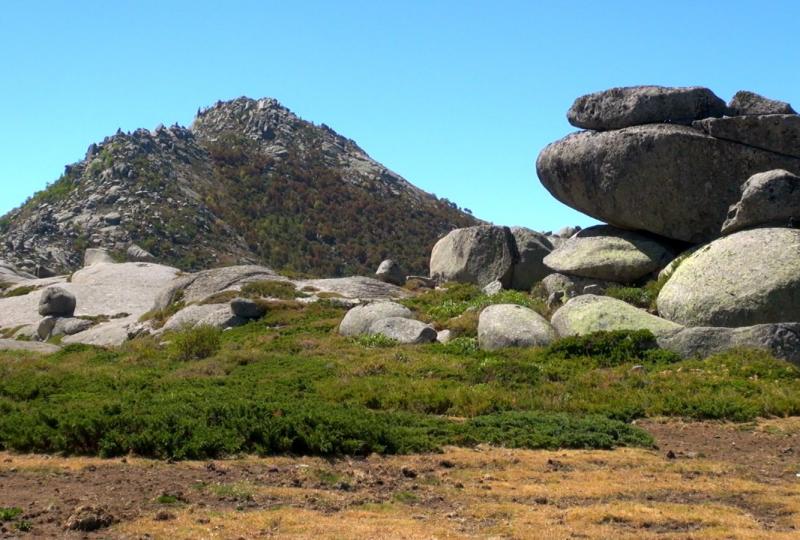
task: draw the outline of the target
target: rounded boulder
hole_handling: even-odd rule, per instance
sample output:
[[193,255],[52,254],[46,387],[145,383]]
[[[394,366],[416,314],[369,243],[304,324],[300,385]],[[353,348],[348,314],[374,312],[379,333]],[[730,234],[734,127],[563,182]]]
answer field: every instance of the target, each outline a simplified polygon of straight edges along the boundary
[[478,340],[480,348],[486,350],[493,350],[510,347],[525,347],[544,346],[549,344],[556,339],[556,332],[547,320],[539,314],[531,309],[523,306],[511,304],[499,304],[486,307],[480,314],[478,324]]

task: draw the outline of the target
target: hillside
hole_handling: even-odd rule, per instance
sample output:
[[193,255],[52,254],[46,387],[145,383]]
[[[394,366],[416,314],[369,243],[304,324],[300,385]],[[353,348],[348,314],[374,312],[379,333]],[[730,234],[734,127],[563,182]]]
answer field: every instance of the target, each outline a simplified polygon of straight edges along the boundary
[[369,157],[356,143],[327,128],[302,120],[275,100],[240,98],[200,110],[191,128],[172,126],[117,134],[89,147],[84,160],[66,167],[63,176],[0,220],[0,257],[32,272],[39,265],[60,273],[80,268],[85,247],[103,247],[120,256],[134,243],[153,255],[156,260],[188,270],[238,263],[263,263],[279,269],[310,274],[332,276],[372,272],[382,259],[391,256],[412,272],[424,272],[432,243],[451,229],[474,224],[478,221],[449,201],[424,192]]

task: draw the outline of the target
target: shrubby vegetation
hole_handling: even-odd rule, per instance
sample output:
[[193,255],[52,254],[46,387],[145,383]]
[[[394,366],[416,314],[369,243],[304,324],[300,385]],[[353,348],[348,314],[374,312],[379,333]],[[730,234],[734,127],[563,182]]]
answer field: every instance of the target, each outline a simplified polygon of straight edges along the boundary
[[[474,337],[459,337],[447,344],[407,346],[341,337],[334,331],[345,310],[324,302],[308,305],[284,300],[273,304],[264,319],[224,332],[199,329],[164,336],[167,346],[152,338],[137,338],[116,351],[72,344],[50,357],[39,358],[19,352],[0,352],[0,447],[13,450],[111,456],[132,453],[148,456],[198,459],[242,453],[270,454],[282,452],[330,455],[430,451],[447,444],[471,445],[483,442],[525,448],[608,448],[620,445],[650,445],[650,436],[627,422],[647,415],[744,421],[760,416],[800,414],[800,370],[763,352],[738,350],[705,359],[685,360],[655,348],[649,332],[613,332],[563,340],[549,347],[481,352]],[[473,297],[453,289],[450,294]]]
[[[296,143],[280,161],[275,161],[261,153],[256,142],[245,137],[231,133],[208,145],[215,172],[215,192],[206,194],[206,204],[219,216],[243,234],[249,246],[257,255],[276,269],[328,276],[373,273],[381,261],[389,256],[401,262],[410,273],[426,272],[429,252],[436,240],[453,228],[474,225],[474,220],[441,199],[422,205],[408,201],[400,202],[397,195],[373,192],[365,187],[346,182],[327,163],[314,129],[300,130]],[[416,208],[409,212],[410,204]]]

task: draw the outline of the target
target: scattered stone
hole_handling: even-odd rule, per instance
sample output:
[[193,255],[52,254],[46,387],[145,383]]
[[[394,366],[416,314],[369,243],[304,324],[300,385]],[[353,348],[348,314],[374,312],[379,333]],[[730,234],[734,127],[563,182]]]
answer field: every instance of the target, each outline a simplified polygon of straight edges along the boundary
[[734,115],[754,115],[777,114],[797,114],[790,104],[786,102],[770,99],[753,92],[743,90],[736,93],[728,105],[729,114]]
[[617,129],[646,124],[665,123],[689,124],[694,120],[710,117],[721,117],[726,111],[726,104],[709,89],[698,87],[680,87],[637,86],[610,89],[582,96],[576,99],[567,114],[568,122],[577,127],[594,130],[602,130]]
[[403,286],[406,280],[405,275],[400,265],[391,259],[385,259],[379,266],[375,274],[377,279],[381,281],[399,286]]
[[771,115],[743,116],[719,118],[710,118],[694,122],[693,126],[714,137],[747,145],[757,148],[790,156],[800,159],[800,115]]
[[445,329],[438,332],[437,335],[436,341],[443,344],[449,343],[452,339],[452,333],[450,329]]
[[431,343],[436,341],[437,337],[437,332],[433,327],[419,321],[399,316],[384,318],[374,321],[369,327],[368,334],[378,334],[394,340],[402,344],[410,344]]
[[524,347],[543,346],[547,345],[556,339],[556,333],[548,321],[530,308],[512,304],[499,304],[486,307],[479,316],[478,329],[478,340],[480,348],[486,350],[493,350],[510,347]]
[[498,280],[496,280],[483,287],[482,292],[487,295],[490,296],[498,294],[503,291],[503,284]]
[[87,505],[77,507],[69,517],[64,525],[65,530],[89,532],[108,527],[113,524],[114,519],[103,506],[96,506]]
[[514,238],[509,228],[487,225],[480,225],[471,227],[453,230],[437,242],[433,248],[430,260],[430,275],[440,282],[454,281],[468,283],[475,283],[482,288],[493,281],[498,280],[506,287],[510,286],[514,265],[517,261]]
[[406,284],[412,284],[419,288],[425,288],[434,289],[436,286],[436,280],[433,278],[422,276],[410,275],[406,277]]
[[135,261],[149,261],[155,258],[151,253],[146,250],[135,244],[131,244],[126,250],[127,256],[131,259]]
[[154,521],[166,521],[173,520],[177,517],[172,513],[164,509],[162,509],[157,511],[154,517]]
[[792,228],[800,225],[800,177],[784,170],[774,170],[751,176],[744,185],[741,199],[729,209],[727,220],[723,223],[721,231],[724,235],[755,226],[773,225]]
[[776,323],[734,328],[720,327],[697,327],[687,328],[658,338],[659,347],[678,353],[682,358],[704,358],[737,347],[760,349],[768,351],[774,356],[800,365],[800,323],[790,323]]
[[103,216],[103,220],[110,225],[119,225],[121,221],[121,216],[119,212],[111,212]]
[[86,330],[93,326],[92,321],[84,319],[71,317],[61,317],[47,316],[42,319],[37,328],[37,335],[43,342],[51,337],[77,334]]
[[599,331],[630,330],[649,330],[656,336],[670,334],[684,328],[680,325],[658,317],[625,302],[610,297],[589,295],[582,295],[571,299],[565,305],[558,309],[551,319],[551,323],[560,337],[575,335],[584,335]]
[[412,312],[406,307],[391,301],[382,301],[363,305],[356,306],[347,312],[339,326],[339,334],[346,336],[355,336],[368,333],[372,324],[378,320],[390,318],[412,318]]
[[660,316],[687,326],[713,326],[736,327],[788,321],[800,321],[800,230],[781,228],[760,228],[737,232],[714,241],[696,251],[682,262],[661,290],[656,300]]
[[664,237],[694,243],[701,243],[717,237],[730,205],[738,201],[744,181],[755,173],[776,169],[783,169],[800,175],[800,159],[791,157],[712,137],[688,126],[655,124],[604,132],[582,132],[570,135],[546,147],[537,158],[537,171],[541,182],[554,197],[571,207],[612,225],[626,229],[648,231]]
[[255,301],[255,300],[243,298],[236,298],[230,301],[231,311],[237,316],[246,319],[258,319],[264,316],[267,310],[262,304]]
[[553,249],[551,241],[544,235],[532,230],[520,227],[514,227],[510,229],[514,239],[519,260],[514,265],[510,288],[525,291],[529,291],[533,285],[545,277],[551,271],[544,265],[543,260]]
[[51,315],[55,316],[72,317],[76,308],[76,299],[74,295],[63,288],[57,287],[50,287],[43,290],[40,297],[38,311],[40,315],[45,316]]
[[599,280],[626,283],[632,282],[662,268],[674,257],[674,253],[662,243],[653,238],[640,233],[618,229],[607,225],[599,225],[582,230],[544,258],[544,264],[556,272],[576,276]]
[[114,263],[114,261],[106,249],[100,248],[89,248],[85,250],[84,257],[84,267],[86,267],[101,263]]

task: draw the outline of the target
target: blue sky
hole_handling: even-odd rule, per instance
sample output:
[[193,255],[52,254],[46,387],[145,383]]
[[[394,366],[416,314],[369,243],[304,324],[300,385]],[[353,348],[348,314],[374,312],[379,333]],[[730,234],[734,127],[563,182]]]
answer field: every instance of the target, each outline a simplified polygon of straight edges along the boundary
[[477,216],[498,223],[552,230],[566,224],[588,224],[592,221],[555,201],[539,184],[533,163],[544,145],[572,131],[564,116],[575,96],[609,87],[640,84],[706,85],[727,101],[738,89],[748,89],[800,105],[800,45],[796,42],[800,2],[786,1],[522,1],[259,1],[8,1],[3,2],[0,18],[0,213],[6,212],[59,176],[65,164],[80,160],[89,144],[117,131],[175,123],[189,125],[198,108],[242,95],[275,97],[305,119],[326,124],[358,142],[373,157],[422,188],[472,209]]

